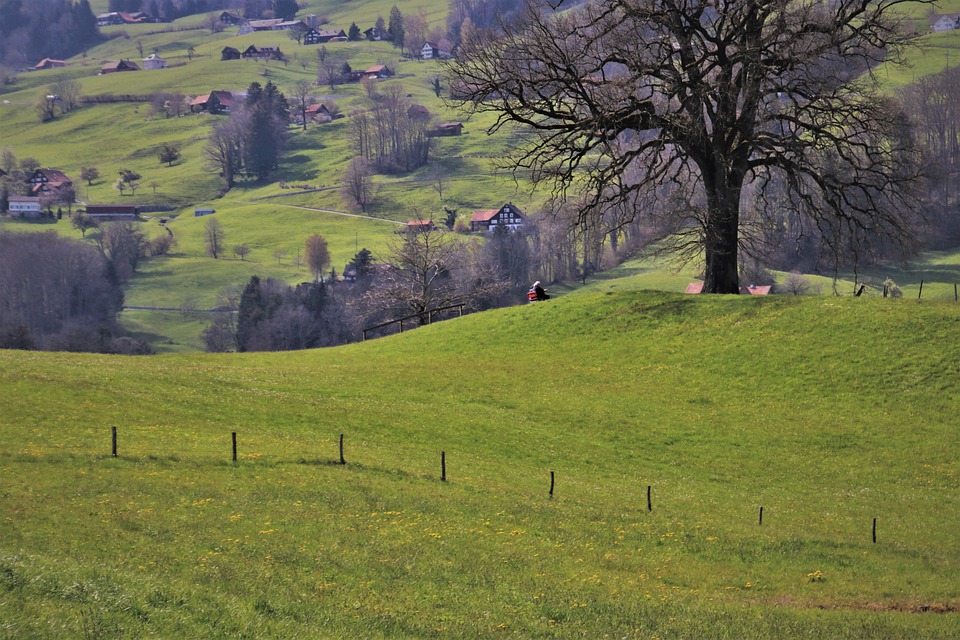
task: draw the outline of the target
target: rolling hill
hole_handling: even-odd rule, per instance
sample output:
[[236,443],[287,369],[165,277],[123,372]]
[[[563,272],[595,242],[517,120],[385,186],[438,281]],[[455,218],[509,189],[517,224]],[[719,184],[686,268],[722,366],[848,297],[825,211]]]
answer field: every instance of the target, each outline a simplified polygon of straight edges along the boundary
[[[953,638],[960,600],[957,422],[960,307],[952,303],[874,298],[697,297],[632,290],[613,281],[608,292],[577,292],[546,303],[476,314],[359,345],[297,353],[126,357],[0,351],[0,467],[2,471],[0,555],[4,625],[12,636],[107,637],[125,636],[250,637],[482,637]],[[119,457],[111,457],[111,425],[117,427]],[[231,433],[237,433],[238,460],[231,463]],[[339,434],[344,434],[345,465],[339,465]]]

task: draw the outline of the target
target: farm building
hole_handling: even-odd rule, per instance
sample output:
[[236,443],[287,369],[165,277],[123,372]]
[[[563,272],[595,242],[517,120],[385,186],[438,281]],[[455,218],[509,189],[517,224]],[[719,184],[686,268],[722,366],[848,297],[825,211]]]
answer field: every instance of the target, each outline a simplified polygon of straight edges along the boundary
[[133,61],[121,60],[116,62],[109,62],[103,65],[100,70],[101,75],[118,72],[133,71],[141,70]]
[[42,214],[41,198],[37,196],[24,196],[10,195],[8,198],[8,211],[11,216],[18,217],[40,217]]
[[130,220],[134,220],[138,218],[140,214],[140,207],[137,205],[87,205],[86,210],[86,215],[98,221]]
[[470,222],[471,231],[492,231],[498,228],[506,228],[511,231],[515,231],[521,228],[525,222],[525,216],[513,203],[508,203],[499,209],[493,210],[482,210],[474,211],[471,217]]

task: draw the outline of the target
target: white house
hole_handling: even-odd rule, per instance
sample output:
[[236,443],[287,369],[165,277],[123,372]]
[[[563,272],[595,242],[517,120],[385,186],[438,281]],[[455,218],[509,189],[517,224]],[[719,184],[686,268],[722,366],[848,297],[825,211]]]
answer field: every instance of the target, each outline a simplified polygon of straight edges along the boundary
[[954,30],[960,27],[960,13],[952,13],[950,14],[937,14],[930,16],[930,24],[932,32],[940,32]]
[[439,45],[428,41],[423,44],[420,55],[421,59],[447,59],[452,57],[450,52]]
[[162,69],[166,68],[166,60],[154,53],[142,60],[142,68],[145,70]]
[[12,216],[19,217],[40,217],[42,214],[41,199],[37,196],[22,196],[10,195],[8,198],[8,211]]

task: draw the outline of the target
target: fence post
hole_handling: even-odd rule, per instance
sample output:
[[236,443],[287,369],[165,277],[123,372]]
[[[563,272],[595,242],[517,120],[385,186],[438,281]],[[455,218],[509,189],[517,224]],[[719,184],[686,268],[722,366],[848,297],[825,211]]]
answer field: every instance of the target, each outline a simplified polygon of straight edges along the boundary
[[340,464],[345,466],[346,462],[344,456],[344,434],[340,433],[339,446]]
[[117,427],[113,425],[112,430],[112,457],[118,457],[117,446]]
[[552,500],[554,494],[555,478],[555,473],[551,469],[550,474],[550,483],[549,496]]
[[921,278],[919,291],[918,295],[918,299],[921,299],[922,297],[923,281]]
[[648,512],[652,512],[651,490],[651,486],[648,485],[647,490],[647,502]]
[[872,532],[872,540],[873,544],[876,544],[877,540],[877,519],[873,517]]
[[960,298],[958,298],[958,287],[957,283],[954,284],[955,296],[955,302],[959,300],[960,300]]
[[763,510],[764,510],[763,506],[760,506],[759,511],[759,525],[762,526],[763,520]]
[[232,431],[232,461],[237,463],[237,433]]
[[443,450],[441,453],[441,481],[446,482],[446,470],[445,453]]

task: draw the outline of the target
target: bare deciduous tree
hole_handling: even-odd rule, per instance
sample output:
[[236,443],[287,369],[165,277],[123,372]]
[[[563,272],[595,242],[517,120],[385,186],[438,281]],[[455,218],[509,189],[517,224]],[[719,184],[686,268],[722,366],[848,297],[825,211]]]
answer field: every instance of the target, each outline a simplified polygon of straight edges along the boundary
[[315,234],[308,237],[305,246],[305,256],[308,267],[314,278],[314,282],[318,283],[322,281],[322,276],[327,267],[330,263],[330,256],[326,239],[322,236]]
[[343,176],[340,192],[349,207],[357,208],[365,212],[367,206],[373,201],[373,194],[372,173],[366,160],[362,156],[357,156],[348,164]]
[[224,245],[225,233],[222,226],[216,218],[211,218],[206,221],[204,232],[204,241],[207,254],[216,259],[217,259],[224,249]]
[[905,0],[834,0],[827,2],[692,0],[596,0],[559,12],[530,1],[521,16],[498,32],[473,32],[450,69],[455,97],[465,107],[498,115],[492,130],[518,123],[538,134],[509,161],[516,172],[530,172],[535,181],[550,181],[561,198],[574,186],[591,195],[580,215],[600,217],[616,204],[629,221],[653,195],[674,187],[686,196],[688,249],[704,253],[706,293],[735,293],[739,291],[738,258],[747,245],[741,207],[745,187],[756,186],[758,216],[772,208],[762,197],[766,183],[779,178],[790,197],[782,199],[806,225],[812,226],[836,252],[861,250],[867,237],[880,235],[904,244],[913,225],[914,182],[919,172],[914,144],[896,103],[880,93],[868,70],[884,59],[897,61],[907,43],[898,36]]

